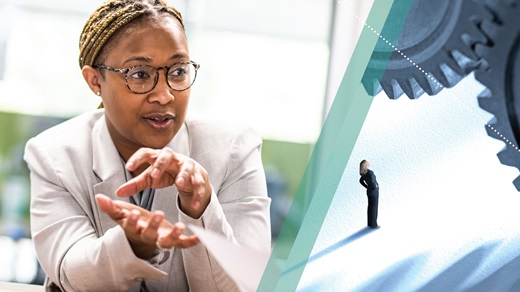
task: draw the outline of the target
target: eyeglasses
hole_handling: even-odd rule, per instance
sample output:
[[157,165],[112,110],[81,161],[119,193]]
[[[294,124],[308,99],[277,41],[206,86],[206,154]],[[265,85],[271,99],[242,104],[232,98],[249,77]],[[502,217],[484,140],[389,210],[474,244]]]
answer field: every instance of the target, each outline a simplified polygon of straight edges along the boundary
[[197,71],[200,67],[198,63],[192,61],[188,62],[182,62],[176,63],[169,67],[154,67],[147,65],[139,65],[123,69],[119,69],[100,64],[92,66],[95,68],[104,69],[125,75],[126,83],[128,89],[137,94],[144,94],[153,90],[158,82],[159,76],[158,72],[160,69],[164,69],[168,86],[175,91],[182,91],[190,88],[196,79]]

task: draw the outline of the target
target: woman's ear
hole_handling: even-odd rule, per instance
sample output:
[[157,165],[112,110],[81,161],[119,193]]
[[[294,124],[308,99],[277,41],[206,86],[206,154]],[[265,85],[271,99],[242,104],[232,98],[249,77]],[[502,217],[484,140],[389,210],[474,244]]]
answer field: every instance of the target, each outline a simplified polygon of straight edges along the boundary
[[103,78],[102,77],[98,71],[92,67],[87,65],[82,68],[82,74],[85,80],[90,88],[95,94],[99,96],[101,91],[100,78]]

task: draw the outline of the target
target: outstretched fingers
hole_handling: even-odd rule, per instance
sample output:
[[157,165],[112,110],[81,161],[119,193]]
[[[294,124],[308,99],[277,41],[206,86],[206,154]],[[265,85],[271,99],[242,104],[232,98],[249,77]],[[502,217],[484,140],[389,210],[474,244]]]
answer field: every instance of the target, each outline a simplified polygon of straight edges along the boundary
[[161,211],[156,211],[149,217],[147,221],[142,221],[141,230],[141,239],[146,242],[155,243],[158,237],[158,231],[160,227],[163,222],[164,217],[164,213]]
[[127,236],[133,234],[136,236],[140,234],[142,229],[140,222],[141,213],[137,210],[131,210],[129,216],[122,222],[121,226],[124,230],[127,235]]
[[185,225],[179,222],[174,225],[172,229],[161,231],[157,240],[157,247],[164,249],[168,249],[173,247],[182,248],[188,248],[193,246],[199,243],[200,241],[198,237],[194,235],[188,236],[183,234],[185,230]]

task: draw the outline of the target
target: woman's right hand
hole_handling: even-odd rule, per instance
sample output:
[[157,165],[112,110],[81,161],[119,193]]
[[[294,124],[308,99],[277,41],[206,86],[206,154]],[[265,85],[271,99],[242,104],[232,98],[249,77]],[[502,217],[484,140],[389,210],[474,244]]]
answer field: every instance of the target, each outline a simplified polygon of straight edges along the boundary
[[174,247],[181,248],[187,248],[196,245],[199,241],[198,237],[193,235],[189,236],[184,235],[185,225],[179,222],[175,224],[171,223],[164,218],[164,213],[160,211],[151,212],[136,205],[126,202],[113,200],[106,196],[98,193],[95,197],[97,203],[101,210],[122,227],[136,256],[146,260],[152,257],[156,248],[167,249]]

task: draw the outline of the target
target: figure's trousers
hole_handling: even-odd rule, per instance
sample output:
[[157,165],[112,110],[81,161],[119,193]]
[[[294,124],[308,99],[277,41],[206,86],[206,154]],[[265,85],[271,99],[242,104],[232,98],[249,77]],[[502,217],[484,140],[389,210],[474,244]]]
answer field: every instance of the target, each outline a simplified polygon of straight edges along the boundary
[[377,227],[378,206],[379,188],[375,188],[375,189],[367,191],[368,202],[367,215],[368,222],[368,226],[373,227]]

